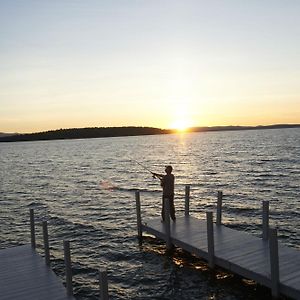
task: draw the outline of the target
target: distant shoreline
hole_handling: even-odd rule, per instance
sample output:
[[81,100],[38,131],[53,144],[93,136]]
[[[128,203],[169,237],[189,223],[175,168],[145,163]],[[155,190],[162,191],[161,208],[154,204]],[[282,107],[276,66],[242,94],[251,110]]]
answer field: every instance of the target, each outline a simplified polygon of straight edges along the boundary
[[[15,134],[11,135],[5,134],[0,134],[0,142],[19,142],[28,141],[51,140],[78,139],[93,138],[115,137],[130,136],[156,135],[161,134],[170,134],[178,132],[172,129],[163,129],[151,127],[142,127],[128,126],[126,127],[98,127],[80,128],[62,129],[26,134]],[[300,124],[274,124],[276,125],[254,126],[224,126],[202,127],[193,127],[188,129],[187,132],[201,132],[224,131],[258,130],[267,129],[300,128]]]

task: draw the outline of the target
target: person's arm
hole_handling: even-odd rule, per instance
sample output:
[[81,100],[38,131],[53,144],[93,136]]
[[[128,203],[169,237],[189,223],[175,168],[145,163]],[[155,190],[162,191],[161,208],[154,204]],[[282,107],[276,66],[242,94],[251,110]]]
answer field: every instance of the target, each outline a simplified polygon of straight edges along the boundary
[[162,180],[163,176],[164,175],[160,174],[152,172],[153,177],[155,178],[155,177],[161,180]]

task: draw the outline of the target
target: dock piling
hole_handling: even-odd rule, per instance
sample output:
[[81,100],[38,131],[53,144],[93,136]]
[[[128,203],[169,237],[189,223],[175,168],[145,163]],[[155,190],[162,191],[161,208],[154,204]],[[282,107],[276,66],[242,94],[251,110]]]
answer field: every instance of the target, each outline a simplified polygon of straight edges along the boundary
[[71,260],[70,249],[70,242],[65,240],[63,241],[64,251],[64,256],[66,275],[66,286],[68,295],[71,296],[73,295],[72,276]]
[[217,214],[216,225],[221,225],[222,221],[222,207],[223,193],[222,191],[218,191],[217,209]]
[[189,216],[189,212],[190,200],[190,187],[191,186],[187,185],[185,187],[185,216]]
[[137,223],[138,238],[140,246],[142,243],[142,224],[141,213],[140,196],[140,192],[138,191],[135,192],[136,205]]
[[213,213],[211,212],[206,212],[207,224],[207,236],[208,254],[208,263],[210,268],[214,268],[215,263],[214,262],[214,239],[213,220]]
[[166,244],[167,250],[170,250],[172,247],[171,239],[170,226],[170,202],[168,198],[164,198],[164,221],[166,237]]
[[104,268],[99,270],[99,276],[100,294],[100,300],[107,300],[109,299],[108,292],[108,287],[107,270]]
[[276,299],[279,298],[279,263],[278,248],[277,229],[270,229],[269,232],[269,241],[270,259],[271,279],[271,285],[272,297]]
[[50,256],[49,243],[48,230],[47,221],[43,221],[42,225],[43,229],[43,235],[44,245],[45,261],[47,266],[50,266]]
[[34,209],[30,209],[30,224],[31,240],[31,246],[34,250],[36,247],[35,230],[35,222],[34,213]]
[[263,240],[268,240],[269,230],[269,201],[263,201],[262,204],[262,210],[263,208],[262,217],[262,222],[263,236],[262,234]]

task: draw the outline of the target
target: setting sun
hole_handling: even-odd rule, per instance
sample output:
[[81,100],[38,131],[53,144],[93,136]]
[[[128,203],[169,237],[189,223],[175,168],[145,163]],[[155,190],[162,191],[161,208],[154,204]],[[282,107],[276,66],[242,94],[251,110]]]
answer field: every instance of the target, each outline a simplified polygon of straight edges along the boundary
[[171,128],[176,130],[180,132],[184,132],[187,131],[187,130],[190,126],[189,122],[185,120],[178,120],[174,122],[171,126]]
[[173,107],[171,112],[171,116],[169,120],[170,123],[169,128],[170,128],[177,131],[178,132],[185,132],[191,127],[192,127],[195,122],[192,115],[190,110],[186,103],[188,103],[188,100],[176,99],[178,100],[172,100],[173,102],[172,103]]

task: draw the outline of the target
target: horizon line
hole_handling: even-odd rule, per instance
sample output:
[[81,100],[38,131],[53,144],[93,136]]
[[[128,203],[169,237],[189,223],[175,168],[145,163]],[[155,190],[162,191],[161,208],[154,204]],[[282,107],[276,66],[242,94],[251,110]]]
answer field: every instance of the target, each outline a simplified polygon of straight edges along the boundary
[[[181,131],[177,128],[171,128],[173,127],[165,128],[151,126],[137,125],[125,125],[123,126],[98,126],[76,127],[72,127],[62,128],[50,129],[41,131],[27,132],[6,132],[0,131],[0,134],[22,135],[30,134],[34,134],[64,130],[89,129],[96,128],[103,128],[101,129],[110,128],[149,128],[162,130],[179,131]],[[272,124],[262,125],[261,124],[255,125],[224,125],[202,126],[193,126],[187,127],[184,131],[188,132],[195,129],[200,129],[227,128],[233,127],[238,128],[254,128],[263,127],[284,126],[300,126],[300,123],[274,123],[276,124]]]

